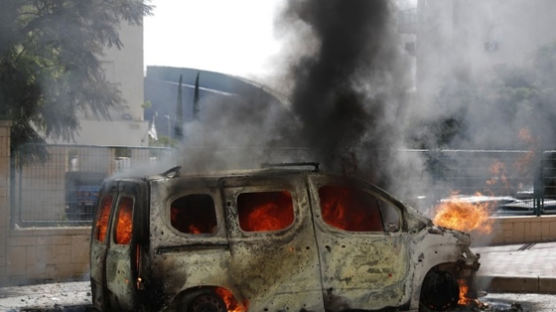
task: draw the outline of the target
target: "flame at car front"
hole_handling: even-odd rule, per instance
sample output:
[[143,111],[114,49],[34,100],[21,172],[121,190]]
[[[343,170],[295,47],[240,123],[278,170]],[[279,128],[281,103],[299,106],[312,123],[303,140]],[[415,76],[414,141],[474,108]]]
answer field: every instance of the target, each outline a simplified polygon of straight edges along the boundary
[[[433,219],[434,224],[440,226],[466,232],[477,231],[488,235],[492,230],[492,220],[489,218],[492,210],[492,203],[488,202],[475,202],[463,199],[453,195],[447,200],[442,202],[435,207],[436,213]],[[477,192],[476,196],[481,196],[483,195]]]

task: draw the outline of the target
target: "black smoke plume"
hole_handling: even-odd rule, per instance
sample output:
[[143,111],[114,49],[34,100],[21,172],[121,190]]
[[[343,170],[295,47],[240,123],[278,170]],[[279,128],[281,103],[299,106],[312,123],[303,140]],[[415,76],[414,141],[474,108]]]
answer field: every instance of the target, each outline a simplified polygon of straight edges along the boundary
[[295,80],[291,97],[292,110],[301,124],[301,133],[297,134],[296,140],[302,140],[299,144],[310,147],[312,157],[322,162],[329,169],[342,171],[349,173],[363,173],[372,178],[381,178],[376,170],[391,145],[395,134],[392,130],[398,109],[399,99],[392,101],[399,92],[394,89],[402,85],[402,81],[396,81],[396,74],[402,72],[397,66],[397,48],[392,27],[391,1],[381,0],[310,0],[302,1],[290,0],[282,16],[282,23],[302,22],[309,26],[318,43],[316,52],[308,54],[300,48],[299,54],[303,56],[292,65],[289,74]]

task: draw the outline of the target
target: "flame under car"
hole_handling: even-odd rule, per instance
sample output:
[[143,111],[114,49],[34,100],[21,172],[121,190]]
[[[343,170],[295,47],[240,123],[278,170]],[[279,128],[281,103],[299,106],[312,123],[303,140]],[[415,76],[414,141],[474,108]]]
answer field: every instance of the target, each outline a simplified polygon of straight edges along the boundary
[[[471,286],[474,273],[478,268],[478,256],[471,253],[469,234],[434,226],[429,220],[380,189],[363,181],[319,172],[314,170],[268,168],[257,170],[182,176],[177,169],[157,176],[106,180],[101,191],[91,242],[91,281],[94,307],[101,310],[202,311],[325,311],[402,309],[406,310],[443,311],[458,304],[461,291],[459,285]],[[467,297],[473,294],[473,290],[466,290]]]

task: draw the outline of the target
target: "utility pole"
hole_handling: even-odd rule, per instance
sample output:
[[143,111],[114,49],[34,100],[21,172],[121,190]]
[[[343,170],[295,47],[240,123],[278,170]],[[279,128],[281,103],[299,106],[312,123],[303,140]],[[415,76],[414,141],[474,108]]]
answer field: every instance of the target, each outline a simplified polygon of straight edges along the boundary
[[176,117],[176,123],[174,126],[174,136],[177,141],[181,141],[183,138],[183,126],[184,120],[183,113],[182,92],[182,75],[180,74],[178,86],[177,100]]
[[199,106],[199,82],[200,72],[198,71],[196,76],[194,92],[193,103],[193,118],[196,120],[200,119],[199,118],[200,107]]

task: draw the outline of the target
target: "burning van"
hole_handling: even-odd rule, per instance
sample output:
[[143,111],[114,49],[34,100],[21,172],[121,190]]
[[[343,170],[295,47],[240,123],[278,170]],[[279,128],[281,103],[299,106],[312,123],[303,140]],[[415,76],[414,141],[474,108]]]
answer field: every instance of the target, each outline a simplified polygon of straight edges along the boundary
[[471,253],[469,234],[433,226],[431,221],[382,190],[363,181],[319,172],[316,163],[314,170],[285,167],[202,175],[182,175],[178,167],[159,175],[139,178],[113,178],[105,181],[99,196],[97,214],[93,226],[91,244],[91,281],[94,306],[101,310],[232,311],[326,311],[399,309],[444,311],[472,294],[473,276],[478,267],[478,256]]

